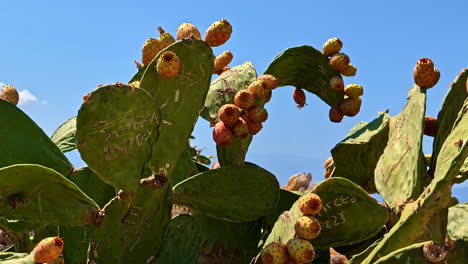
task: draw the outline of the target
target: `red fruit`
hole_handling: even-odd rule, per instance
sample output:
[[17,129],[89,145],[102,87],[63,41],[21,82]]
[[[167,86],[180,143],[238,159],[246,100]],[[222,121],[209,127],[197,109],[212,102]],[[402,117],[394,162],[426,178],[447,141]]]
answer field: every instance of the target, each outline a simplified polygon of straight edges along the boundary
[[249,119],[255,122],[260,122],[258,123],[264,122],[267,120],[268,116],[267,110],[264,107],[260,106],[253,106],[247,110],[247,115]]
[[234,134],[235,135],[240,138],[244,138],[244,137],[248,136],[249,132],[249,128],[247,123],[243,118],[239,118],[238,120],[232,127]]
[[424,135],[430,136],[434,137],[436,133],[437,125],[437,118],[432,117],[428,116],[425,117]]
[[225,43],[230,37],[232,33],[232,27],[228,21],[224,19],[217,21],[210,26],[207,31],[205,35],[204,40],[209,46],[214,47],[219,46]]
[[223,122],[228,125],[232,125],[237,122],[240,116],[240,111],[238,107],[236,105],[232,104],[225,104],[219,109],[218,114],[218,118]]
[[49,237],[42,240],[36,245],[31,254],[33,255],[34,261],[34,262],[41,263],[45,263],[50,262],[56,259],[61,255],[64,245],[64,243],[62,239],[58,237]]
[[335,76],[331,78],[330,82],[330,86],[332,90],[338,91],[342,91],[344,88],[344,83],[343,78],[339,75],[340,76]]
[[419,60],[418,61],[413,71],[413,75],[415,83],[419,86],[425,88],[430,88],[434,86],[438,81],[440,77],[440,73],[436,68],[435,70],[434,65],[431,59],[427,58],[423,58]]
[[236,93],[234,100],[235,105],[242,109],[246,110],[252,106],[254,105],[255,99],[254,94],[251,92],[247,90],[241,90]]
[[176,35],[177,40],[181,40],[187,38],[191,38],[200,39],[201,41],[201,36],[199,31],[197,27],[192,24],[188,23],[184,23],[180,25],[179,26],[177,30]]
[[17,105],[19,101],[19,94],[16,88],[12,85],[4,85],[1,91],[0,98],[5,100],[15,105]]
[[344,116],[342,112],[341,114],[340,107],[338,106],[334,106],[330,109],[329,113],[329,117],[330,121],[337,123],[341,122]]
[[295,90],[293,92],[293,97],[294,101],[299,105],[296,107],[300,108],[304,107],[305,104],[306,106],[306,96],[304,92],[301,88],[295,88]]
[[231,144],[231,143],[233,139],[233,132],[231,128],[226,124],[221,121],[219,121],[215,126],[213,130],[213,139],[216,143],[217,145],[222,147]]
[[340,112],[345,115],[351,117],[356,115],[359,113],[361,105],[361,98],[358,97],[358,98],[347,97],[340,103],[339,108]]
[[253,134],[254,135],[258,133],[262,128],[262,123],[251,121],[248,116],[245,115],[241,117],[245,120],[245,121],[247,124],[249,130],[249,134]]
[[272,94],[272,90],[265,89],[265,103],[269,102],[271,100]]
[[264,87],[269,90],[272,90],[278,87],[278,79],[271,75],[267,74],[257,77],[259,78],[257,79],[263,81]]
[[334,69],[338,71],[342,72],[346,71],[350,62],[350,60],[348,56],[346,54],[342,53],[335,53],[330,59],[330,66]]

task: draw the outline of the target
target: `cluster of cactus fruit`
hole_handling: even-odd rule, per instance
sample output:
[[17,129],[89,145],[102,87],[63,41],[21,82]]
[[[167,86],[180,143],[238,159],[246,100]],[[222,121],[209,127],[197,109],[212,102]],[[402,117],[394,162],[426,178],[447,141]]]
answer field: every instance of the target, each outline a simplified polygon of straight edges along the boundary
[[[401,113],[391,118],[386,110],[371,122],[360,122],[331,151],[332,157],[325,162],[326,178],[306,193],[283,190],[274,175],[258,165],[244,161],[249,145],[267,117],[265,107],[274,88],[286,86],[298,87],[292,96],[300,108],[305,105],[305,92],[313,93],[331,107],[330,120],[337,123],[346,115],[355,116],[361,107],[362,87],[356,84],[344,85],[342,76],[354,76],[357,69],[341,51],[342,43],[336,38],[328,40],[321,51],[309,46],[292,47],[279,54],[259,77],[251,62],[229,68],[233,53],[226,51],[215,58],[212,48],[223,44],[231,37],[232,27],[226,20],[219,20],[209,27],[203,39],[195,25],[185,23],[179,26],[175,38],[161,28],[159,38],[146,40],[142,50],[142,63],[137,62],[138,71],[128,82],[102,85],[86,96],[77,115],[60,126],[50,138],[18,107],[18,91],[11,85],[4,86],[0,98],[0,150],[0,243],[0,262],[8,264],[59,263],[75,264],[122,263],[290,263],[333,263],[332,252],[339,252],[349,259],[349,264],[417,263],[466,263],[468,251],[468,204],[460,204],[451,195],[451,187],[468,179],[468,69],[463,70],[451,85],[437,118],[425,117],[426,91],[437,83],[440,74],[429,58],[419,60],[413,72],[416,85],[410,90],[407,104]],[[214,124],[213,138],[216,143],[219,166],[208,169],[210,160],[189,144],[189,139],[199,116]],[[88,166],[75,169],[63,153],[77,149]],[[433,151],[430,157],[422,153],[423,134],[434,136]],[[378,192],[385,203],[380,203],[369,195]]]

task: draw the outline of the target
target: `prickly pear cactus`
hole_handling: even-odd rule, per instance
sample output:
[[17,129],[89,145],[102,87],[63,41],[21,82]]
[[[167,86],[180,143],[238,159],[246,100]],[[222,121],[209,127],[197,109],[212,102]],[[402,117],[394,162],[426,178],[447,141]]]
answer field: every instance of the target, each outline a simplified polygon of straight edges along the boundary
[[62,126],[58,127],[51,137],[51,139],[63,153],[71,151],[77,148],[75,139],[76,129],[76,117],[72,117],[61,125]]

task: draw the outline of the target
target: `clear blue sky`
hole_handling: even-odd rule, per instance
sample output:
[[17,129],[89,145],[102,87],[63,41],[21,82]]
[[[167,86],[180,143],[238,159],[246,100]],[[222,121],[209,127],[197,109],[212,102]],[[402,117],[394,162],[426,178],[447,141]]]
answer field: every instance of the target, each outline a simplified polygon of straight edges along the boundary
[[[388,108],[391,115],[396,115],[406,103],[407,90],[413,85],[412,70],[418,58],[430,57],[441,72],[440,82],[428,92],[428,106],[427,115],[436,116],[449,84],[463,68],[468,67],[468,0],[441,1],[189,1],[0,1],[0,83],[10,83],[16,86],[28,100],[20,107],[50,135],[64,120],[76,115],[84,95],[93,90],[99,83],[127,82],[136,71],[132,59],[140,59],[141,44],[149,37],[157,37],[156,26],[161,26],[167,31],[174,34],[179,24],[189,22],[198,26],[202,34],[211,23],[224,17],[233,25],[233,37],[224,45],[214,49],[216,55],[228,49],[235,55],[231,67],[251,60],[260,75],[274,57],[287,48],[302,45],[310,45],[320,49],[327,38],[340,37],[344,43],[344,51],[358,68],[358,76],[345,79],[345,83],[358,83],[364,86],[365,91],[361,113],[336,125],[328,121],[329,107],[312,94],[308,94],[308,106],[298,111],[291,97],[293,87],[283,87],[274,91],[272,100],[267,106],[270,116],[263,129],[253,140],[247,158],[273,172],[283,185],[292,174],[300,172],[312,172],[314,182],[323,179],[323,161],[330,156],[330,150],[354,124],[360,121],[369,121],[376,117],[378,112]],[[195,144],[206,148],[205,155],[216,155],[208,123],[200,119],[194,132]],[[76,167],[84,165],[75,151],[69,156]],[[432,144],[431,139],[425,137],[425,152],[430,153]]]

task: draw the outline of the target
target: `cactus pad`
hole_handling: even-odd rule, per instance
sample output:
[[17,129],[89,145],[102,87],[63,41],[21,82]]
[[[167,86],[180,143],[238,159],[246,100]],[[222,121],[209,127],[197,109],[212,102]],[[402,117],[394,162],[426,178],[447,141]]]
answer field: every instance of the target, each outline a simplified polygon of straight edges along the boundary
[[68,120],[62,124],[59,128],[57,128],[51,137],[51,139],[58,147],[63,153],[68,152],[73,150],[77,148],[75,140],[76,126],[76,117],[73,117]]

